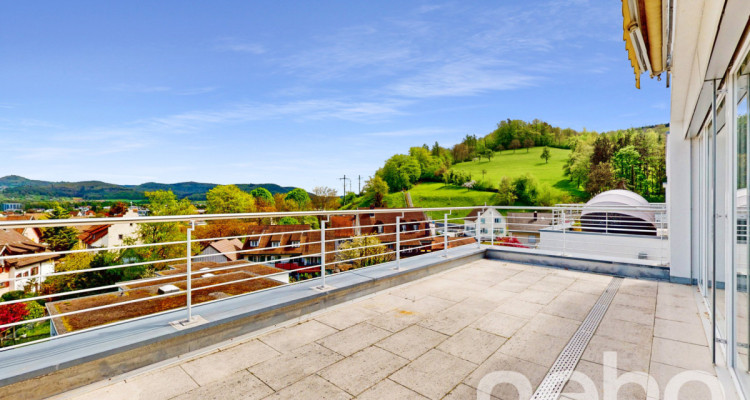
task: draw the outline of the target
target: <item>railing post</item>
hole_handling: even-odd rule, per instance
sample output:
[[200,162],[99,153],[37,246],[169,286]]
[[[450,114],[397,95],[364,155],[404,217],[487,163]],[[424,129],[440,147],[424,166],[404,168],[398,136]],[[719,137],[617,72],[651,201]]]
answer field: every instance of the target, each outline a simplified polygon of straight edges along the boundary
[[562,218],[562,222],[563,242],[562,255],[565,255],[566,247],[566,236],[565,234],[567,229],[566,228],[566,214],[564,210],[563,210],[561,214]]
[[477,248],[481,248],[481,235],[480,231],[481,229],[481,225],[480,220],[481,215],[480,213],[477,217],[475,225],[475,236],[477,243]]
[[325,268],[326,262],[326,244],[325,231],[326,221],[322,219],[321,224],[321,268],[322,286],[323,290],[326,286],[325,277],[326,279],[326,272]]
[[193,319],[192,314],[192,232],[195,228],[195,221],[190,220],[190,226],[187,230],[187,274],[186,278],[187,278],[186,290],[187,292],[187,323],[191,323]]
[[495,229],[494,222],[495,218],[494,217],[494,213],[489,213],[493,215],[491,215],[491,231],[490,238],[491,236],[491,241],[490,245],[494,245],[495,237]]
[[400,265],[401,267],[400,260],[401,247],[400,238],[400,230],[401,232],[400,225],[401,217],[397,215],[396,220],[396,263],[397,265],[395,269],[400,270]]
[[443,231],[444,237],[444,255],[447,259],[448,257],[448,215],[450,215],[446,213],[445,215],[444,213],[444,233]]

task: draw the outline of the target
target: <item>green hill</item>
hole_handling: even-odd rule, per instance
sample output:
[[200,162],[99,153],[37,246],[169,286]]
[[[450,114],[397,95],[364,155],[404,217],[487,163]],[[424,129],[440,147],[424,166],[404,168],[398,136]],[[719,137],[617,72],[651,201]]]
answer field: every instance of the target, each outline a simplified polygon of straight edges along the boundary
[[[55,182],[31,180],[15,175],[0,177],[0,197],[23,201],[33,198],[37,200],[42,199],[81,198],[88,200],[145,200],[145,191],[171,190],[180,198],[188,198],[192,200],[205,200],[206,193],[217,185],[212,183],[186,182],[167,184],[151,182],[138,185],[120,185],[97,181],[71,182]],[[294,187],[285,187],[274,184],[237,184],[240,189],[249,192],[258,187],[264,187],[272,193],[287,193]]]
[[[504,176],[514,178],[528,173],[535,177],[540,183],[545,183],[560,190],[567,192],[573,197],[579,199],[584,199],[588,196],[582,189],[576,188],[575,184],[570,182],[563,172],[564,165],[571,151],[566,149],[549,148],[551,156],[547,164],[540,156],[544,147],[535,147],[528,150],[518,149],[515,153],[511,150],[496,152],[490,161],[483,157],[480,161],[470,161],[454,164],[452,170],[470,173],[473,180],[486,180],[496,186]],[[483,175],[482,170],[487,173]]]

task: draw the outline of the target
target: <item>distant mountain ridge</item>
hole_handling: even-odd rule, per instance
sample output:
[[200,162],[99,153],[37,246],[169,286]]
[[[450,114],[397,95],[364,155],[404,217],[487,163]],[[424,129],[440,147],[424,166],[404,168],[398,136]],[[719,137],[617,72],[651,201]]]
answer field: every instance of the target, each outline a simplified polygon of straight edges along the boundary
[[[140,200],[145,199],[145,191],[170,190],[179,198],[187,198],[191,200],[205,200],[206,193],[219,184],[194,182],[182,182],[169,184],[149,182],[138,185],[120,185],[99,181],[63,182],[54,182],[28,179],[17,175],[0,176],[0,194],[4,197],[20,199],[36,196],[51,198],[82,198],[88,200]],[[282,186],[265,182],[264,184],[236,184],[243,191],[249,192],[258,187],[264,187],[272,193],[287,193],[295,187]]]

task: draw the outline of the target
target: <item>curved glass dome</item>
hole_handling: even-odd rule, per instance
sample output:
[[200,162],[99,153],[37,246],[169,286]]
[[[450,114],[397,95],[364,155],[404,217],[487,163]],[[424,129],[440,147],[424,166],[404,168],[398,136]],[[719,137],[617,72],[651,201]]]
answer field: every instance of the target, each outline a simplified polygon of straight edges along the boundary
[[655,213],[650,208],[650,204],[641,196],[633,192],[626,190],[617,189],[604,192],[599,194],[586,203],[581,214],[581,222],[582,230],[591,232],[645,235],[656,235]]

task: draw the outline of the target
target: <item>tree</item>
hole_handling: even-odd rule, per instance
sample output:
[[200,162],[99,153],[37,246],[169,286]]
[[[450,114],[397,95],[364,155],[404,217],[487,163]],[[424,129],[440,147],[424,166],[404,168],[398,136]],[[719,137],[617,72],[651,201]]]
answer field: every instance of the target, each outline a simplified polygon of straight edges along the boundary
[[[55,251],[66,251],[71,249],[78,241],[78,233],[74,228],[62,226],[61,227],[43,228],[42,240],[49,245],[49,249]],[[66,219],[70,218],[70,214],[57,203],[48,217],[50,219]]]
[[387,195],[389,191],[387,183],[379,176],[376,175],[365,182],[364,190],[366,195],[374,199],[373,205],[376,207],[381,207],[385,206],[384,199]]
[[307,192],[303,189],[299,188],[295,188],[286,194],[285,199],[287,201],[291,201],[296,206],[297,210],[304,210],[308,209],[311,203],[311,200]]
[[484,180],[485,174],[486,176],[487,171],[486,169],[482,169],[482,176]]
[[517,139],[513,139],[510,143],[508,147],[508,148],[513,150],[514,154],[516,150],[521,147],[520,141]]
[[316,187],[313,189],[312,204],[313,209],[320,210],[334,210],[340,208],[341,202],[337,194],[337,190],[327,187]]
[[410,189],[417,181],[421,175],[421,168],[418,160],[413,157],[401,154],[397,154],[388,159],[382,169],[378,171],[377,175],[381,176],[388,186],[391,191],[398,191]]
[[522,176],[518,177],[513,180],[514,192],[518,201],[524,205],[534,205],[536,202],[538,184],[535,178],[529,174],[527,174]]
[[278,225],[298,225],[301,223],[295,218],[291,217],[287,216],[288,217],[283,217],[279,220]]
[[530,138],[526,138],[523,142],[523,147],[527,149],[527,153],[528,153],[530,148],[533,147],[534,147],[534,140]]
[[593,153],[591,157],[591,163],[593,167],[601,163],[608,163],[613,154],[613,148],[612,144],[607,135],[599,135],[594,142],[593,147]]
[[[161,223],[139,223],[137,235],[139,243],[146,244],[155,244],[151,246],[126,250],[126,256],[143,261],[154,261],[185,256],[185,245],[158,245],[159,243],[179,241],[184,241],[186,237],[181,228],[186,224],[179,222],[163,222]],[[195,214],[196,210],[187,199],[178,200],[172,191],[159,190],[145,193],[148,200],[150,213],[154,216],[185,215]],[[126,241],[126,244],[134,244],[136,240]],[[199,250],[197,245],[195,250]]]
[[515,192],[515,188],[510,178],[507,177],[503,177],[500,182],[498,188],[498,192],[495,197],[497,205],[505,205],[509,206],[514,204],[517,198]]
[[271,192],[267,189],[263,187],[257,187],[250,192],[250,195],[254,197],[257,205],[260,206],[275,205],[274,197]]
[[343,197],[342,202],[343,205],[347,205],[352,203],[357,197],[355,193],[353,192],[347,192],[345,196]]
[[110,207],[110,208],[107,214],[111,217],[115,216],[119,216],[125,214],[128,210],[128,206],[124,203],[119,201]]
[[586,191],[593,196],[604,191],[609,190],[614,186],[614,177],[611,165],[608,163],[599,163],[601,164],[593,165],[589,174],[586,184]]
[[[21,303],[15,303],[11,304],[0,304],[0,325],[12,324],[18,322],[22,321],[28,315],[28,311],[25,304]],[[3,333],[10,328],[0,328],[0,333]]]
[[337,260],[346,262],[350,261],[354,268],[359,268],[377,264],[391,260],[392,256],[388,252],[387,247],[383,245],[378,237],[373,235],[366,235],[353,238],[351,241],[341,244],[338,252],[336,256]]
[[207,213],[212,214],[219,214],[242,213],[253,212],[255,209],[255,198],[248,193],[243,191],[234,185],[218,185],[206,193],[207,203]]
[[540,156],[540,158],[545,160],[545,163],[548,163],[548,161],[551,157],[551,154],[548,148],[546,147],[545,147],[542,152]]
[[487,148],[483,151],[483,155],[488,161],[492,161],[491,160],[494,155],[494,153],[491,149]]

